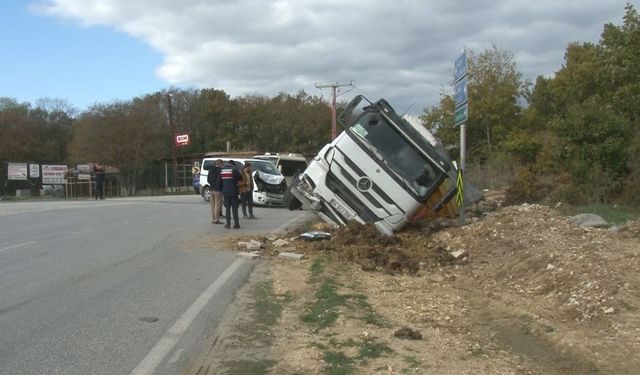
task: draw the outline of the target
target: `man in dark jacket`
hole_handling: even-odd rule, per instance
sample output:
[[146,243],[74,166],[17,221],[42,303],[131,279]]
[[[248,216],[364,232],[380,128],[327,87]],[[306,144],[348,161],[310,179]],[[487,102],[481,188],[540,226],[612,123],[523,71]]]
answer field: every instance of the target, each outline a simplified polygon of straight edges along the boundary
[[95,199],[104,199],[104,191],[105,175],[105,171],[103,166],[98,164],[94,164],[93,167],[95,182]]
[[234,160],[230,160],[222,169],[219,176],[217,185],[224,197],[224,204],[226,211],[226,223],[225,228],[230,228],[231,214],[233,215],[234,225],[234,229],[240,228],[239,224],[238,211],[239,201],[238,197],[239,193],[238,186],[238,182],[242,180],[241,172],[236,168]]
[[219,187],[218,186],[218,178],[223,165],[223,160],[219,159],[214,162],[214,165],[210,168],[208,173],[207,180],[210,190],[210,199],[212,219],[212,223],[217,224],[223,224],[219,219],[221,215],[222,209],[222,203],[223,197]]

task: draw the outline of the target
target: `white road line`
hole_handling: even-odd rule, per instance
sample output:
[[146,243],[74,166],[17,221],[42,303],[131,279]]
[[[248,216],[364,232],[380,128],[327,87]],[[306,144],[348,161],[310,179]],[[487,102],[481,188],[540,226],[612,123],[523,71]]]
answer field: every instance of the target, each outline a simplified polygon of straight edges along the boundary
[[88,230],[84,230],[72,232],[70,234],[73,236],[86,233],[95,231],[95,229],[86,229]]
[[140,363],[131,373],[131,375],[148,375],[153,373],[157,367],[180,339],[201,311],[223,285],[244,262],[243,258],[238,258],[199,296],[195,301],[165,333],[163,336]]
[[38,243],[38,241],[29,241],[24,243],[12,245],[2,248],[0,248],[0,253],[8,250],[22,247]]

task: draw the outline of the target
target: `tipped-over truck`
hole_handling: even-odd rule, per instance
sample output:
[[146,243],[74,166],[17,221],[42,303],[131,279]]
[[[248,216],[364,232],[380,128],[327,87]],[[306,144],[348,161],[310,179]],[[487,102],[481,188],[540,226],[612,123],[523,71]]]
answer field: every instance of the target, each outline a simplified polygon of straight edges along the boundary
[[331,142],[323,147],[306,168],[292,183],[289,195],[285,194],[285,203],[291,210],[300,206],[314,211],[325,221],[334,225],[345,225],[352,220],[363,224],[372,222],[380,233],[390,235],[404,227],[408,222],[424,218],[434,218],[442,216],[455,216],[456,209],[452,201],[457,191],[454,167],[442,147],[439,151],[433,143],[434,137],[424,126],[407,121],[396,113],[386,100],[381,99],[374,103],[359,94],[349,103],[338,118],[345,130]]

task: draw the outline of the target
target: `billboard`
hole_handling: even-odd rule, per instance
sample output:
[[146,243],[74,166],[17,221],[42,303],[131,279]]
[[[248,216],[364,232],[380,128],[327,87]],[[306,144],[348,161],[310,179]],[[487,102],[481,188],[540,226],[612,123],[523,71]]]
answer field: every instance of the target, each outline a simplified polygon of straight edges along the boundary
[[40,177],[40,168],[39,164],[35,164],[31,163],[33,164],[29,164],[29,178],[36,179]]
[[28,176],[27,169],[27,163],[13,163],[9,162],[7,172],[7,180],[21,180],[26,181]]
[[63,184],[66,182],[65,178],[65,174],[68,168],[66,165],[42,165],[42,184]]

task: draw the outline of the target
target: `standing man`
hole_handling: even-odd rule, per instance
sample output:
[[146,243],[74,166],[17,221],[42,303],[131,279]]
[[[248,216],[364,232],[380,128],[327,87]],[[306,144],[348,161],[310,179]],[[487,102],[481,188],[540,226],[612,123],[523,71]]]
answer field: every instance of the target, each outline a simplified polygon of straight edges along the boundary
[[99,164],[94,164],[93,167],[95,182],[95,199],[104,199],[104,189],[105,175],[105,171],[103,166]]
[[226,223],[225,228],[230,228],[231,216],[233,214],[234,225],[234,229],[240,228],[239,224],[238,211],[239,200],[238,199],[239,192],[238,187],[238,182],[242,181],[242,176],[239,170],[236,168],[235,161],[231,160],[226,164],[220,172],[218,180],[218,186],[224,197],[224,204],[226,211]]
[[219,219],[221,214],[222,208],[222,201],[223,197],[220,189],[218,186],[218,181],[219,177],[222,167],[223,163],[221,159],[219,159],[214,162],[214,165],[210,168],[208,173],[207,180],[210,190],[210,199],[212,219],[212,223],[217,224],[223,224]]
[[[254,186],[252,174],[252,170],[250,162],[245,162],[242,172],[243,179],[239,185],[240,194],[243,216],[245,218],[253,219],[257,218],[253,215],[253,192]],[[248,207],[249,216],[247,216],[247,209]]]

